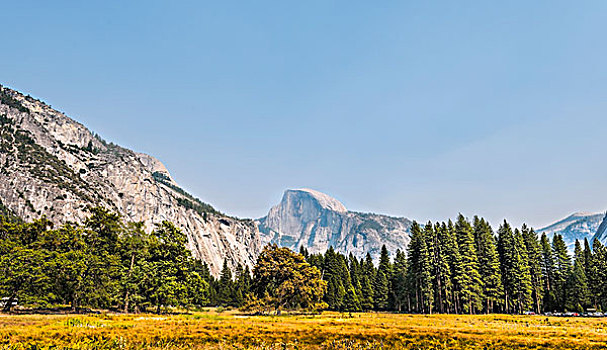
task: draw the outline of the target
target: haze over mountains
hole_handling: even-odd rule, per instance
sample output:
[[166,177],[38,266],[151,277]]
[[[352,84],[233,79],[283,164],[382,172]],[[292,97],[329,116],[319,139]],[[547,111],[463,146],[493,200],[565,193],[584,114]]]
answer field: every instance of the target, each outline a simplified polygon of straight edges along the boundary
[[[225,258],[231,267],[239,263],[252,266],[265,243],[274,243],[296,250],[303,245],[311,252],[323,252],[331,246],[338,251],[361,258],[370,253],[375,259],[384,243],[392,254],[398,249],[406,250],[412,219],[349,211],[343,204],[328,195],[309,189],[286,190],[280,203],[270,209],[266,216],[257,220],[239,219],[223,214],[184,191],[173,179],[163,164],[152,156],[136,152],[105,141],[82,125],[40,101],[0,85],[0,202],[19,217],[29,220],[45,215],[57,225],[70,221],[80,222],[87,217],[87,207],[99,205],[107,207],[132,221],[143,221],[148,231],[163,220],[172,221],[185,232],[188,238],[188,247],[196,257],[205,260],[214,274],[218,274]],[[595,235],[604,243],[607,239],[607,222],[602,214],[577,213],[539,230],[549,235],[562,234],[569,246],[577,239],[591,238]]]

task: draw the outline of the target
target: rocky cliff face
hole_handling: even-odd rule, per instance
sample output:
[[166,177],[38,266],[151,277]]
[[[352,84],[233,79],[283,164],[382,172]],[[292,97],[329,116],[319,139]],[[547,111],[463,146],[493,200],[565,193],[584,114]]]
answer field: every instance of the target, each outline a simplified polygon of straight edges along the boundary
[[241,263],[252,266],[262,247],[257,226],[252,220],[242,220],[226,216],[188,194],[175,183],[162,163],[151,156],[135,152],[104,141],[80,124],[41,102],[0,85],[0,202],[23,219],[30,220],[45,215],[54,223],[59,224],[69,221],[80,222],[88,216],[87,207],[91,205],[101,205],[119,213],[128,220],[144,222],[148,230],[153,229],[155,223],[168,220],[174,223],[186,233],[189,241],[188,245],[196,257],[205,260],[214,274],[218,273],[225,258],[232,264]]
[[594,234],[590,243],[592,244],[594,241],[594,239],[598,239],[601,243],[606,244],[607,244],[607,212],[604,216],[601,214],[602,219],[600,222],[600,224],[597,229],[595,234]]
[[271,208],[267,216],[262,218],[257,221],[264,243],[274,243],[297,251],[302,244],[312,253],[323,252],[331,246],[338,251],[347,254],[352,253],[359,258],[364,257],[368,251],[373,258],[377,258],[383,243],[392,254],[397,249],[405,250],[409,240],[409,229],[412,222],[405,218],[398,218],[375,214],[360,213],[348,211],[338,200],[317,191],[306,189],[285,191],[281,203]]
[[538,230],[538,233],[545,233],[551,239],[555,234],[559,234],[563,236],[563,238],[570,249],[573,250],[576,238],[582,242],[586,237],[591,243],[592,236],[596,233],[603,218],[604,214],[596,213],[575,213],[553,224]]

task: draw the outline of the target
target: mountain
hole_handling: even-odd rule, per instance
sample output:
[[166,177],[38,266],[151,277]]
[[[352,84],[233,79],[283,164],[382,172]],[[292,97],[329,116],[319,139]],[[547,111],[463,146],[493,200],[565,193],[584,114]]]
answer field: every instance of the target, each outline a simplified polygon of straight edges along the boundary
[[323,252],[331,246],[337,251],[347,254],[352,253],[359,258],[364,257],[368,251],[376,259],[379,255],[381,247],[384,243],[392,254],[398,249],[405,250],[409,240],[409,230],[412,222],[408,219],[392,217],[384,215],[348,211],[344,205],[337,200],[318,191],[307,189],[286,190],[280,203],[271,208],[267,216],[257,220],[263,243],[274,243],[297,251],[302,244],[312,253]]
[[585,237],[591,242],[592,237],[597,231],[603,219],[604,214],[598,213],[575,213],[553,224],[538,230],[538,233],[546,233],[549,238],[552,238],[554,234],[561,234],[570,249],[572,250],[576,239],[583,241]]
[[232,265],[242,263],[252,266],[262,247],[258,230],[254,221],[234,218],[223,214],[184,191],[172,178],[165,166],[154,157],[133,151],[105,141],[82,125],[40,101],[0,85],[0,202],[13,213],[27,221],[45,215],[57,225],[68,221],[81,222],[88,216],[87,207],[100,205],[119,213],[128,220],[144,222],[147,229],[152,231],[154,224],[165,220],[172,221],[188,235],[188,247],[196,257],[207,261],[213,274],[218,274],[225,258]]
[[607,212],[602,219],[602,220],[593,237],[591,243],[593,243],[594,239],[598,239],[601,243],[606,244],[607,244]]

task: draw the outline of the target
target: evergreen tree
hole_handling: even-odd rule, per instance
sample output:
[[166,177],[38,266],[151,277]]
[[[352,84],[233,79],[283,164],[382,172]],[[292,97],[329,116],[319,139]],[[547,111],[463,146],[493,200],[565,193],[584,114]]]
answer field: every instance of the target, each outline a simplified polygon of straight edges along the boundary
[[589,306],[589,293],[585,271],[585,256],[578,239],[576,240],[575,247],[575,255],[573,268],[568,277],[565,290],[565,309],[579,312],[583,312],[585,307]]
[[373,285],[374,289],[374,297],[375,309],[380,310],[386,310],[388,307],[389,282],[388,279],[383,271],[378,271],[375,277],[375,280]]
[[[433,300],[432,275],[431,273],[432,269],[430,265],[431,258],[427,248],[425,235],[418,223],[414,221],[410,229],[411,237],[408,249],[409,280],[411,284],[415,308],[415,312],[426,312],[431,313]],[[432,225],[430,224],[428,230],[432,230]]]
[[234,296],[234,286],[233,281],[232,272],[228,264],[227,259],[224,259],[219,281],[218,280],[217,293],[217,300],[219,304],[225,306],[229,306],[233,304]]
[[525,224],[521,229],[527,253],[527,259],[530,275],[530,281],[532,289],[532,297],[534,301],[534,308],[536,313],[540,313],[541,311],[542,300],[544,295],[542,265],[542,250],[537,235],[534,230],[529,228]]
[[392,298],[393,302],[392,307],[395,311],[401,312],[406,304],[407,300],[407,268],[408,268],[406,255],[401,251],[397,249],[393,267],[393,273],[391,285],[392,285]]
[[514,249],[515,247],[513,264],[514,270],[514,280],[512,293],[515,312],[522,313],[530,307],[532,303],[532,296],[531,275],[530,268],[528,263],[529,259],[524,239],[522,233],[516,228],[514,236]]
[[361,289],[362,293],[361,302],[361,306],[362,310],[367,311],[371,310],[375,307],[374,291],[371,279],[367,274],[362,277],[362,285]]
[[360,263],[352,253],[350,253],[348,259],[349,264],[348,268],[350,275],[351,282],[355,292],[359,299],[359,302],[362,302],[362,282],[361,284],[362,276],[362,269]]
[[376,273],[376,270],[373,264],[372,259],[368,252],[365,257],[365,260],[360,263],[361,267],[362,277],[361,283],[362,295],[361,306],[363,310],[372,310],[375,306],[375,294],[374,285]]
[[556,233],[553,238],[552,247],[554,262],[554,294],[556,298],[556,304],[559,310],[565,310],[565,284],[571,272],[571,259],[568,253],[567,248],[562,236]]
[[451,279],[450,284],[451,286],[449,295],[449,299],[447,307],[448,312],[452,312],[456,313],[460,312],[461,308],[459,301],[458,282],[458,277],[461,273],[461,257],[455,232],[455,227],[450,219],[444,227],[444,247],[448,263],[451,268]]
[[592,284],[596,279],[595,274],[593,253],[587,238],[584,238],[584,263],[585,261],[584,270],[588,285],[589,299],[589,303],[592,307],[597,308],[597,300],[596,296],[593,292],[592,288]]
[[457,276],[456,275],[457,287],[463,312],[472,314],[482,308],[482,292],[483,284],[479,272],[478,258],[476,250],[472,228],[469,222],[460,214],[455,225],[456,235],[461,258]]
[[513,311],[513,304],[514,292],[517,278],[516,274],[518,273],[515,262],[515,248],[514,235],[510,226],[505,219],[503,223],[498,230],[498,251],[500,259],[501,272],[502,276],[502,281],[504,288],[504,310],[507,314]]
[[[380,290],[376,290],[375,294],[376,302],[376,307],[383,310],[387,310],[392,303],[392,288],[391,283],[393,275],[393,269],[392,265],[390,261],[389,253],[385,245],[382,245],[380,255],[378,267],[378,273],[382,273],[386,280],[386,287],[384,290],[383,285]],[[381,281],[376,281],[376,286],[378,285],[377,283],[383,284],[384,282],[383,280]]]
[[495,311],[495,305],[500,303],[503,297],[503,289],[499,258],[496,242],[490,225],[483,219],[475,217],[474,222],[474,230],[476,245],[478,253],[479,265],[479,271],[483,284],[483,293],[485,300],[485,312],[487,313]]
[[545,233],[543,233],[540,241],[542,257],[541,266],[542,270],[544,294],[543,303],[543,311],[549,311],[556,310],[558,306],[554,289],[555,282],[554,281],[554,274],[555,264],[551,244]]
[[607,249],[598,239],[594,239],[592,247],[593,247],[592,262],[591,268],[592,268],[590,284],[590,290],[594,298],[595,306],[599,310],[603,311],[607,310]]
[[339,254],[337,254],[331,246],[324,255],[324,262],[322,270],[324,280],[327,281],[327,289],[324,300],[329,306],[329,308],[336,310],[342,310],[344,306],[344,300],[346,292],[346,287],[349,283],[349,276],[347,281],[344,280],[345,274],[344,268]]
[[361,311],[361,306],[360,301],[356,292],[353,286],[350,284],[345,292],[343,311],[347,311],[351,312],[356,311]]
[[452,264],[454,264],[454,260],[459,260],[453,256],[457,253],[456,243],[454,237],[449,232],[447,227],[444,223],[440,226],[437,222],[435,226],[435,238],[436,240],[432,266],[434,266],[434,282],[437,308],[440,313],[451,312],[452,278]]

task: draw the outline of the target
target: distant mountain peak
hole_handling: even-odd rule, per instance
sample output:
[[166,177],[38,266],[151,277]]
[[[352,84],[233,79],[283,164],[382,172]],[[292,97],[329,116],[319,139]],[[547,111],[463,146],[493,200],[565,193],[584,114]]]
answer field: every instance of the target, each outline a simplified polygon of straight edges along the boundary
[[596,233],[603,218],[604,214],[598,213],[576,212],[552,224],[538,230],[539,233],[545,233],[550,239],[556,234],[562,235],[569,248],[572,250],[576,239],[582,241],[586,238],[590,240],[592,236]]
[[312,189],[304,188],[299,189],[292,189],[286,190],[283,196],[283,202],[289,196],[293,195],[296,196],[308,196],[319,204],[321,208],[333,211],[338,212],[344,213],[348,211],[344,205],[336,199],[324,193]]
[[572,217],[587,217],[596,215],[599,213],[587,212],[576,212],[569,216]]
[[603,244],[607,243],[607,213],[605,213],[603,218],[595,234],[592,238],[591,244],[592,242],[593,244],[595,239],[600,240]]
[[267,216],[257,220],[263,243],[273,243],[296,250],[301,246],[306,247],[310,253],[324,252],[331,246],[337,251],[347,254],[351,253],[358,258],[363,258],[369,252],[373,258],[378,258],[382,244],[390,251],[395,253],[397,249],[404,250],[409,242],[409,229],[411,225],[411,221],[405,218],[396,218],[378,214],[350,212],[341,202],[330,196],[318,191],[304,188],[286,190],[280,203],[271,208]]

